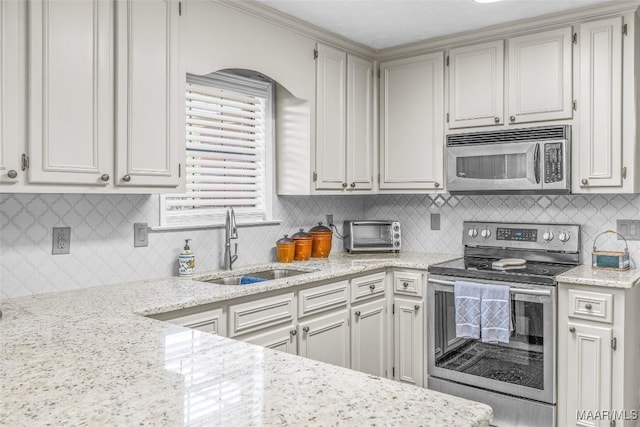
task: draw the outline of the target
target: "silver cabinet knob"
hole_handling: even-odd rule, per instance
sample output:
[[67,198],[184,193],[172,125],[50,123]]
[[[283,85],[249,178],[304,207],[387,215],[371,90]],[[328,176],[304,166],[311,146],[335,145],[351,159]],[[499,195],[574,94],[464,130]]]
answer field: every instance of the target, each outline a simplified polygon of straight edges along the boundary
[[415,305],[414,306],[415,311],[418,311],[420,308],[421,307],[417,304]]
[[569,330],[571,333],[575,333],[576,332],[576,328],[572,326],[569,328]]
[[356,317],[360,317],[361,316],[361,312],[359,311],[357,311],[354,313]]
[[131,176],[127,174],[128,175],[126,175],[122,177],[122,181],[126,182],[130,182],[131,180]]
[[590,311],[592,310],[592,304],[588,303],[586,305],[585,303],[585,308]]
[[495,118],[494,116],[494,121],[495,123],[499,123],[500,122],[500,118],[496,116]]
[[10,170],[7,172],[7,176],[12,179],[15,179],[17,176],[17,171],[13,170]]
[[404,283],[402,284],[404,288],[407,288],[409,285],[409,283],[405,281],[406,282],[402,282]]
[[375,284],[371,284],[369,287],[369,288],[371,291],[375,290]]
[[105,182],[109,181],[110,178],[108,174],[104,174],[101,176],[101,180]]
[[349,185],[345,182],[343,183],[342,184],[342,188],[345,188]]
[[297,331],[296,329],[292,329],[290,332],[290,335],[293,336],[297,335]]
[[511,122],[515,122],[516,118],[516,117],[512,115],[511,117],[510,115],[510,120]]
[[310,329],[309,326],[304,326],[303,329],[304,332],[307,333],[308,333]]
[[355,182],[352,182],[350,185],[351,188],[355,188],[356,184]]
[[581,182],[582,185],[588,185],[588,180],[586,179],[582,179]]
[[435,188],[439,188],[440,187],[440,183],[436,182],[435,181],[434,186]]

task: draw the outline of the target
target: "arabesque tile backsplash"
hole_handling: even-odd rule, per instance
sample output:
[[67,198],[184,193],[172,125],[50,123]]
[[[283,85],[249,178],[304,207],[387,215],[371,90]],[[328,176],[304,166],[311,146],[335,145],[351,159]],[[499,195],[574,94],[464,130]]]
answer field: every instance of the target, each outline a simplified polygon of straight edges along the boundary
[[[149,233],[149,247],[133,248],[133,222],[146,222],[153,226],[159,223],[159,201],[156,195],[2,194],[0,198],[0,296],[4,298],[131,281],[152,279],[174,275],[177,269],[176,260],[187,238],[193,239],[190,245],[196,256],[196,271],[205,271],[221,268],[224,234],[222,228]],[[437,195],[308,196],[282,196],[275,199],[273,218],[283,220],[279,225],[244,227],[239,228],[239,265],[274,261],[275,257],[274,243],[282,234],[291,234],[301,227],[307,229],[331,213],[340,229],[343,219],[356,218],[400,219],[403,226],[404,250],[459,253],[463,220],[575,223],[582,225],[583,262],[587,262],[596,234],[606,229],[615,229],[617,219],[636,219],[640,217],[640,195],[502,196],[455,196],[444,194]],[[68,226],[72,228],[70,255],[51,255],[53,226]],[[430,230],[430,213],[439,213],[441,217],[441,230]],[[632,259],[640,255],[640,241],[629,242]],[[601,245],[609,248],[620,247],[621,243],[607,237]],[[334,236],[333,252],[342,250],[342,243]]]

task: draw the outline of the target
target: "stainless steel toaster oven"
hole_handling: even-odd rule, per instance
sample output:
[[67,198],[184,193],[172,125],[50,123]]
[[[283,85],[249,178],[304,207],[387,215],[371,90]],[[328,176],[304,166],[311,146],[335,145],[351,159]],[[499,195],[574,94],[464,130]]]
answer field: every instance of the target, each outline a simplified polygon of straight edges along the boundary
[[343,227],[344,241],[344,249],[349,252],[397,251],[401,251],[401,229],[400,222],[395,220],[346,220]]

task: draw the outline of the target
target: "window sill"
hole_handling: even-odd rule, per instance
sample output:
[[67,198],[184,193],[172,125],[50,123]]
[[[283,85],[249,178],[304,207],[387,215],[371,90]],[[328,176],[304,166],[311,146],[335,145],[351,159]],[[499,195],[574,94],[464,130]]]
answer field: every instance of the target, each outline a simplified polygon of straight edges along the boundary
[[[182,225],[158,226],[149,227],[149,231],[154,232],[167,232],[189,230],[198,230],[213,229],[224,228],[226,224],[222,223],[220,224],[204,224]],[[283,220],[265,220],[263,221],[257,221],[237,223],[237,227],[241,228],[246,227],[273,226],[282,224]]]

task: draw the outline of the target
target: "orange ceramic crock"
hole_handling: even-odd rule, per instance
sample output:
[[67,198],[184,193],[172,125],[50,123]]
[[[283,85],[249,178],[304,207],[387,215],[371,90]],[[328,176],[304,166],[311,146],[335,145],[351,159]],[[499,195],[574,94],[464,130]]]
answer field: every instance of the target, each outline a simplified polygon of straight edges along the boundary
[[312,251],[311,256],[315,258],[327,258],[330,252],[332,243],[332,230],[322,224],[322,222],[319,222],[318,225],[310,229],[309,233],[313,237],[312,247]]

